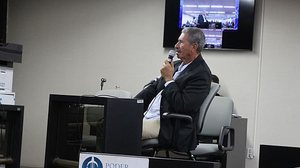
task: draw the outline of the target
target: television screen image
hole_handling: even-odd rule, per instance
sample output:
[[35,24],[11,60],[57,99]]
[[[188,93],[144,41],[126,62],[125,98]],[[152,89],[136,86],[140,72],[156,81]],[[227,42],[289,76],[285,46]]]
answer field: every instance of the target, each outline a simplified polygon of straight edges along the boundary
[[164,42],[163,47],[173,47],[176,42],[178,37],[180,34],[182,29],[186,27],[197,27],[202,29],[206,37],[206,44],[205,48],[214,49],[245,49],[252,50],[252,46],[254,18],[254,8],[255,0],[166,0],[165,13]]
[[239,4],[239,0],[216,1],[206,0],[199,1],[193,0],[180,0],[179,23],[179,28],[190,27],[197,27],[202,29],[206,36],[207,47],[221,48],[222,44],[222,32],[225,30],[237,30],[238,28]]

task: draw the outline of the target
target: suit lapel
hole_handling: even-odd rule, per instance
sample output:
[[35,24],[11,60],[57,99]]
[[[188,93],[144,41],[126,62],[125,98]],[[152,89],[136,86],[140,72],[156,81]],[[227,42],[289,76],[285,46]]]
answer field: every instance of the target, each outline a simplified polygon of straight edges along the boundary
[[[203,59],[200,54],[196,59],[183,70],[176,79],[175,81],[182,80],[182,78],[183,78],[189,74],[189,72],[193,70],[195,67],[199,65],[199,61],[200,63]],[[175,66],[175,72],[177,71],[180,64],[178,64],[176,68]]]

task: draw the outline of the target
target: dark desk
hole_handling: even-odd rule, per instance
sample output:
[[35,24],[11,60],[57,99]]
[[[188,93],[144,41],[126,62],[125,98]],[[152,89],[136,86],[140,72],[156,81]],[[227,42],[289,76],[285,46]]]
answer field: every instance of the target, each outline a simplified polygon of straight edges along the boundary
[[96,152],[131,155],[140,155],[141,151],[141,138],[142,128],[143,104],[140,100],[134,99],[108,98],[83,96],[59,95],[50,95],[48,121],[47,136],[45,162],[45,167],[48,168],[53,167],[53,160],[57,158],[73,161],[78,161],[80,152]]
[[177,159],[152,157],[134,156],[125,155],[121,155],[102,153],[81,153],[79,162],[72,161],[61,159],[55,159],[55,163],[56,167],[78,168],[79,167],[92,167],[96,164],[99,167],[104,166],[102,167],[121,168],[142,168],[140,167],[147,168],[220,168],[221,166],[220,162],[199,161],[195,161],[183,159]]
[[149,158],[149,168],[220,168],[221,166],[222,165],[218,162],[201,161],[197,161],[178,159],[159,158]]
[[95,167],[118,168],[220,168],[220,163],[216,162],[200,161],[196,161],[181,159],[162,158],[152,157],[133,156],[125,155],[121,155],[101,153],[81,153],[79,163],[76,167],[91,167],[95,166]]

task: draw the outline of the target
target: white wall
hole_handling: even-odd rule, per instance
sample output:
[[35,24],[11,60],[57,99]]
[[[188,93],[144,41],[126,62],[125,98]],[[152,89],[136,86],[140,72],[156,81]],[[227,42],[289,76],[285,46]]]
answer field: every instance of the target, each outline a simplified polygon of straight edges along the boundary
[[257,144],[263,144],[282,145],[300,147],[300,134],[298,133],[300,128],[300,105],[299,101],[300,93],[300,81],[298,77],[300,76],[300,58],[299,43],[300,35],[299,30],[300,22],[299,18],[300,14],[299,5],[300,7],[300,1],[294,0],[283,1],[277,0],[267,0],[265,3],[262,58],[260,91],[259,95],[257,128]]
[[[24,1],[10,0],[10,6],[8,26],[8,41],[23,44],[23,63],[14,65],[14,88],[17,104],[25,105],[21,163],[25,166],[36,166],[43,167],[46,137],[49,94],[53,93],[81,95],[94,93],[100,89],[100,78],[107,78],[104,88],[109,89],[118,86],[135,94],[139,91],[146,82],[158,75],[161,65],[167,54],[168,49],[163,49],[162,43],[164,16],[164,0],[118,0],[102,1],[60,0],[42,1],[28,0]],[[235,102],[235,112],[248,119],[248,147],[254,146],[257,156],[259,143],[288,145],[299,146],[299,135],[289,134],[287,130],[293,130],[299,128],[297,111],[299,107],[297,99],[299,92],[296,87],[300,80],[296,78],[298,71],[297,63],[299,52],[296,48],[300,34],[296,31],[299,26],[297,7],[300,1],[292,0],[281,1],[277,0],[258,1],[254,40],[254,51],[205,51],[203,54],[213,73],[218,75],[222,84],[221,94],[232,97]],[[253,160],[247,160],[247,168],[258,167],[257,157]],[[285,114],[283,122],[281,114]],[[292,94],[287,93],[292,90]]]

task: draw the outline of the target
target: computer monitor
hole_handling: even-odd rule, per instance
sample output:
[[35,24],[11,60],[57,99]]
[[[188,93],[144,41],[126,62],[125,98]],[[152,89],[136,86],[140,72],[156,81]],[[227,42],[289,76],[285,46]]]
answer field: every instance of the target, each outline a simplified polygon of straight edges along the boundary
[[0,105],[0,165],[5,165],[6,168],[19,168],[20,166],[21,143],[22,141],[23,119],[23,114],[24,108],[23,106],[7,105]]
[[299,158],[300,154],[300,148],[298,147],[286,146],[272,145],[262,144],[261,146],[260,144],[259,164],[259,168],[264,168],[268,167],[277,168],[289,168],[287,167],[292,168],[300,167],[300,162]]

